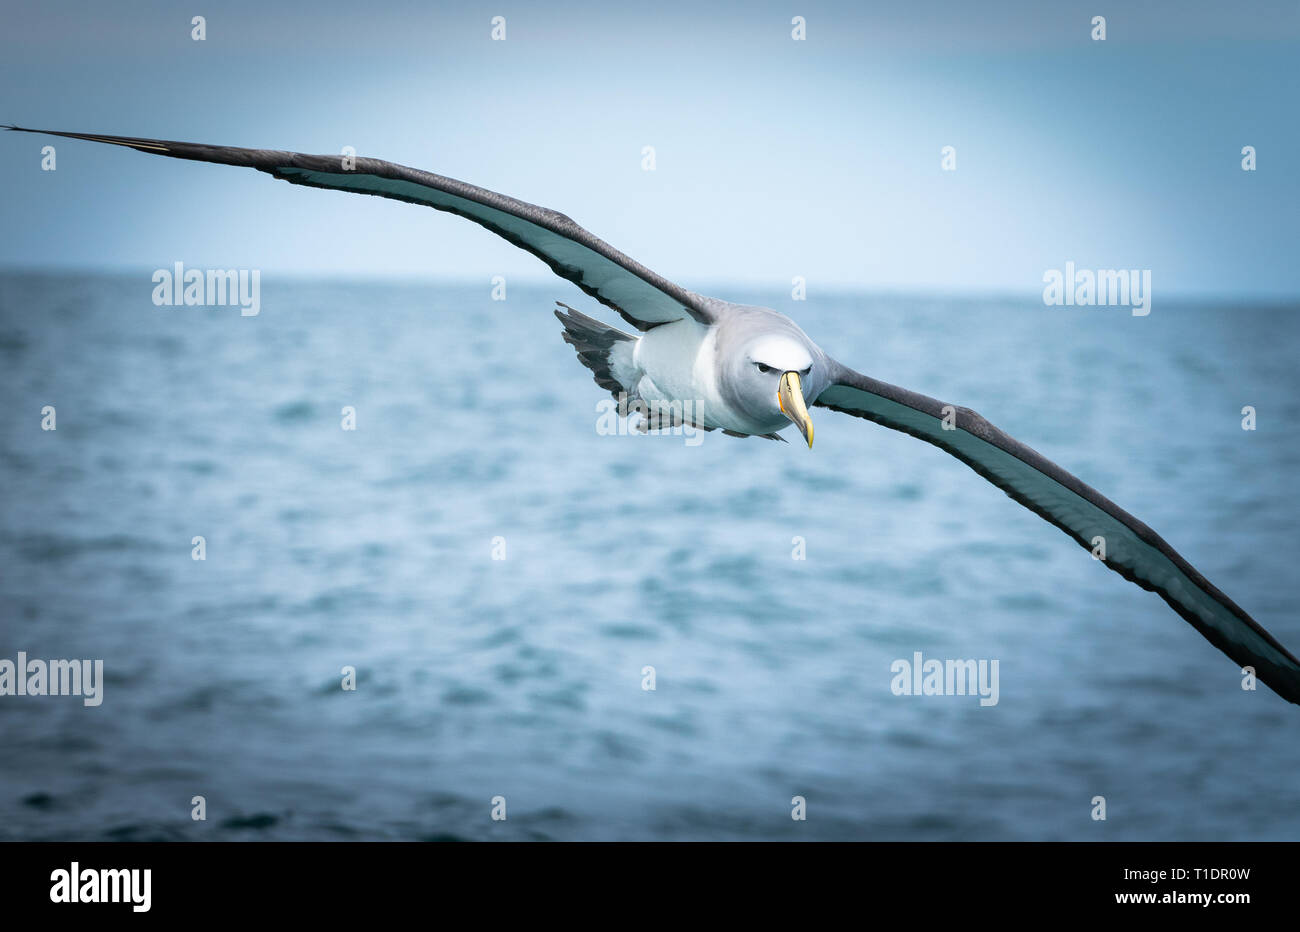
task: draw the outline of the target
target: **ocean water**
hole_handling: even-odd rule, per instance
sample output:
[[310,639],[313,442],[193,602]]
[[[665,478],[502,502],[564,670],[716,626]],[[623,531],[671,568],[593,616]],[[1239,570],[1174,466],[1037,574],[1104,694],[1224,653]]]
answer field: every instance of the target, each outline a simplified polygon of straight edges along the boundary
[[[102,658],[104,703],[89,709],[76,697],[0,697],[0,839],[595,839],[1240,840],[1300,838],[1300,711],[1266,690],[1242,691],[1238,669],[1157,598],[1105,570],[1082,549],[939,450],[868,423],[815,408],[816,448],[707,434],[697,447],[679,436],[603,435],[596,429],[601,392],[558,335],[554,298],[619,323],[569,285],[511,286],[507,302],[491,302],[487,285],[262,280],[262,311],[154,307],[148,271],[120,275],[7,273],[0,277],[0,657]],[[1046,308],[1039,300],[813,293],[810,299],[700,288],[790,312],[834,356],[874,376],[969,406],[1095,486],[1146,522],[1294,651],[1300,648],[1296,476],[1300,468],[1300,307],[1156,301],[1145,319],[1121,309]],[[890,665],[919,651],[927,658],[999,660],[999,703],[983,708],[975,696],[894,696]],[[56,406],[57,430],[41,430],[42,406]],[[1258,430],[1241,430],[1244,405],[1256,406]],[[341,430],[342,407],[356,408],[356,431]],[[206,821],[191,819],[192,797],[206,799]],[[357,669],[357,689],[341,689],[343,667]],[[1094,796],[1106,797],[1107,820],[1092,819]],[[791,819],[793,797],[805,798],[807,820]],[[194,536],[206,538],[206,560],[191,559]]]

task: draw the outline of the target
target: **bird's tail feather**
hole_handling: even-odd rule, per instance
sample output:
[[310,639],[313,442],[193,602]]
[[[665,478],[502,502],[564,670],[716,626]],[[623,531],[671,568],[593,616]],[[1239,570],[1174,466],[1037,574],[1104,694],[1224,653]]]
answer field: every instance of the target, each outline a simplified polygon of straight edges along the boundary
[[623,348],[621,344],[634,343],[637,338],[605,324],[557,301],[557,305],[565,310],[553,312],[564,326],[562,338],[574,347],[581,362],[593,372],[595,381],[600,387],[609,391],[617,399],[621,393],[631,393],[631,387],[620,382],[614,371],[614,354]]

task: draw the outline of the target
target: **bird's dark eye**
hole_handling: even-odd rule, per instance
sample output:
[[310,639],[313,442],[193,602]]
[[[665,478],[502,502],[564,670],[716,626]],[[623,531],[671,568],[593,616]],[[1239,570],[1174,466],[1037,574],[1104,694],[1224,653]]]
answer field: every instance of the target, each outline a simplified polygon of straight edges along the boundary
[[767,373],[773,371],[772,367],[762,363],[756,363],[758,368],[761,373]]
[[803,370],[801,370],[801,375],[807,376],[811,371],[812,366],[811,364]]

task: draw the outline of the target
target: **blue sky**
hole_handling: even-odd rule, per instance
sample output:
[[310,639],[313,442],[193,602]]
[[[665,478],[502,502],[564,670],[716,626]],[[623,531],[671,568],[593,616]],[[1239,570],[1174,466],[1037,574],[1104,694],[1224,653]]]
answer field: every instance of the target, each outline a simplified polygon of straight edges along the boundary
[[[785,287],[798,274],[814,289],[903,289],[934,292],[1038,292],[1046,269],[1151,268],[1157,294],[1300,297],[1296,226],[1300,184],[1293,160],[1300,149],[1300,3],[897,3],[597,4],[575,3],[312,3],[5,2],[0,33],[0,123],[331,153],[344,147],[471,181],[563,212],[668,278],[704,291],[731,284]],[[2,266],[247,267],[273,273],[546,280],[541,263],[458,218],[398,203],[292,187],[253,172],[163,159],[66,140],[57,141],[57,171],[40,172],[40,138],[0,135]],[[489,40],[492,16],[506,16],[507,41]],[[1091,17],[1107,16],[1107,41],[1091,41]],[[192,41],[190,17],[207,16],[207,40]],[[1243,145],[1257,148],[1258,171],[1241,171]],[[791,41],[793,15],[806,17],[808,39]],[[940,150],[956,148],[957,170],[941,171]],[[655,147],[656,171],[642,171],[642,148]]]

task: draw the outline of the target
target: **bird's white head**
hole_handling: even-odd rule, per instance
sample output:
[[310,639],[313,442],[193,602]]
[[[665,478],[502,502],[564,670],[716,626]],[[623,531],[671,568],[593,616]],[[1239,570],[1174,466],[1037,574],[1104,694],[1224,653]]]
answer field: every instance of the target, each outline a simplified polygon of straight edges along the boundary
[[813,427],[806,405],[817,397],[825,383],[825,363],[822,355],[806,336],[796,329],[762,333],[747,341],[735,356],[730,378],[735,400],[751,416],[775,430],[793,421],[811,448],[813,441]]

